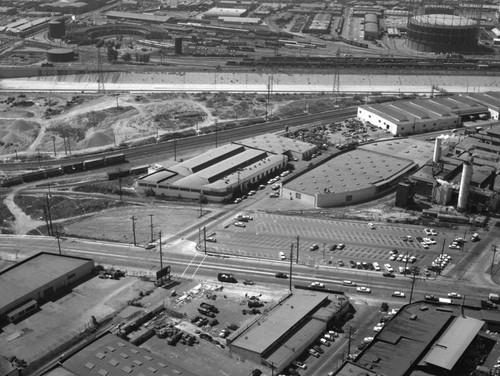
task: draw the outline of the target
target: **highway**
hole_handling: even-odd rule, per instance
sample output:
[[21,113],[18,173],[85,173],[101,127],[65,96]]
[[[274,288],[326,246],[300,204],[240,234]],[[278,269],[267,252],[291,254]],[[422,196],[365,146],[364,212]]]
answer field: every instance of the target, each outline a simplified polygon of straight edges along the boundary
[[[284,288],[289,287],[290,279],[275,279],[275,272],[289,273],[291,264],[287,261],[256,260],[248,258],[211,256],[195,251],[193,244],[180,246],[180,240],[162,246],[163,266],[170,265],[174,275],[189,279],[216,280],[217,273],[222,271],[234,274],[238,280],[251,279],[257,284],[277,284]],[[314,267],[292,264],[293,270],[292,284],[309,284],[315,281],[323,282],[328,289],[345,291],[348,295],[364,297],[369,295],[357,293],[355,287],[342,286],[342,280],[351,280],[356,282],[358,286],[369,286],[372,290],[371,298],[383,301],[395,301],[401,304],[409,300],[412,278],[398,275],[394,278],[383,277],[380,272],[355,270],[325,266]],[[72,238],[62,238],[60,242],[62,254],[72,256],[93,258],[96,264],[127,270],[129,274],[138,276],[148,274],[152,276],[160,269],[160,259],[159,250],[148,250],[130,245],[104,242],[94,242]],[[483,286],[474,284],[470,281],[461,281],[454,278],[439,277],[435,279],[416,279],[413,300],[423,299],[425,293],[443,297],[453,290],[465,295],[468,304],[479,304],[479,299],[484,299],[488,292]],[[0,254],[3,260],[19,261],[38,252],[58,253],[58,247],[56,238],[40,236],[25,236],[3,235],[0,239]],[[396,290],[405,291],[406,299],[394,298],[390,295]]]

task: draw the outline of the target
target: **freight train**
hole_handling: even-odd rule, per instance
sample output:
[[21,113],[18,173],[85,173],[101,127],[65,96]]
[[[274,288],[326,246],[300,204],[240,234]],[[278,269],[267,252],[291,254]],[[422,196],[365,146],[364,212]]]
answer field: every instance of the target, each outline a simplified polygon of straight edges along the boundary
[[327,57],[301,56],[303,57],[281,56],[264,56],[260,58],[244,58],[240,60],[230,60],[226,64],[232,66],[259,67],[306,68],[359,68],[382,69],[396,69],[445,70],[461,70],[472,71],[476,70],[487,71],[500,71],[500,61],[490,60],[470,59],[458,57],[416,58],[394,57],[361,57],[349,56]]
[[42,169],[35,171],[22,174],[21,175],[4,180],[1,184],[2,187],[8,187],[21,184],[69,174],[115,165],[121,163],[125,163],[126,159],[123,153],[111,155],[104,157],[96,158],[73,163],[74,164],[65,164],[57,167]]

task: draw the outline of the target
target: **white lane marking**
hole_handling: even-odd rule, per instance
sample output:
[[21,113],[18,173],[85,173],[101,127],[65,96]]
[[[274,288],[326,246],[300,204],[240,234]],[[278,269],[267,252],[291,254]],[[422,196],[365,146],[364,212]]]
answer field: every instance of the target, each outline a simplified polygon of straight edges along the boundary
[[194,278],[199,269],[202,265],[205,260],[208,256],[209,255],[205,255],[205,256],[201,261],[195,271],[191,277],[191,279],[195,279]]
[[181,277],[185,277],[184,276],[189,267],[191,266],[198,255],[198,253],[196,253],[190,262],[189,262],[181,276]]

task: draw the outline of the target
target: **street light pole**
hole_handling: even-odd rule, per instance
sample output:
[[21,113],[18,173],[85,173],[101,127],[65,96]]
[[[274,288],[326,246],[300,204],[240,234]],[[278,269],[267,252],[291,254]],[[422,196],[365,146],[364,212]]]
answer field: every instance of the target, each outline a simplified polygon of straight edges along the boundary
[[162,253],[162,234],[160,230],[158,234],[159,238],[159,242],[160,256],[160,270],[164,269],[163,268]]
[[149,214],[150,218],[150,222],[151,234],[151,240],[149,241],[153,242],[154,241],[153,228],[154,228],[153,221],[153,216],[154,216],[153,214]]
[[289,286],[289,290],[292,291],[292,274],[293,256],[293,249],[294,245],[292,242],[290,250],[290,271]]
[[137,245],[136,240],[135,223],[136,219],[135,216],[132,216],[130,219],[132,220],[132,224],[133,238],[133,243],[135,247]]

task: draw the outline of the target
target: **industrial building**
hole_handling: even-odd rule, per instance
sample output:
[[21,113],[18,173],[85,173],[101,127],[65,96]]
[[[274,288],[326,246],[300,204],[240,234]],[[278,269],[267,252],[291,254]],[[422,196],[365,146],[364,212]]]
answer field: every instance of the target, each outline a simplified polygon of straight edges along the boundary
[[51,18],[49,17],[45,17],[32,20],[22,19],[9,24],[5,26],[4,32],[7,34],[14,35],[18,37],[23,38],[28,36],[41,30],[48,29]]
[[456,128],[462,124],[462,118],[465,116],[472,116],[489,115],[488,108],[471,99],[455,95],[455,96],[398,101],[391,102],[380,104],[371,104],[358,107],[358,111],[357,118],[362,121],[389,131],[395,136],[399,136]]
[[432,160],[424,165],[410,177],[408,182],[399,186],[396,200],[398,206],[406,207],[407,203],[404,196],[409,197],[417,194],[430,198],[434,203],[445,206],[454,205],[458,211],[479,212],[494,212],[499,208],[500,202],[498,182],[496,180],[497,171],[500,166],[499,160],[500,146],[485,143],[484,138],[492,139],[492,136],[473,135],[465,138],[452,148],[442,149],[442,138],[436,138],[434,152]]
[[10,322],[14,322],[37,309],[40,303],[52,299],[54,295],[63,291],[78,281],[89,276],[93,272],[94,266],[93,260],[84,258],[65,256],[42,252],[26,259],[0,272],[0,306],[0,322],[4,324]]
[[368,13],[365,15],[364,22],[364,39],[367,40],[373,40],[378,39],[380,35],[379,33],[379,29],[378,18],[377,14],[372,13]]
[[311,207],[330,207],[350,205],[371,200],[386,193],[391,189],[404,177],[408,175],[419,166],[414,161],[366,150],[357,149],[349,152],[339,154],[308,171],[285,183],[282,188],[282,197],[291,200],[298,200]]
[[310,33],[319,34],[329,34],[333,18],[332,14],[326,13],[318,13],[314,15],[314,16],[309,25],[306,29],[306,32]]
[[407,41],[408,47],[414,50],[422,52],[447,53],[465,53],[470,54],[475,52],[478,44],[478,33],[479,29],[477,21],[466,17],[447,14],[424,14],[414,16],[408,21],[407,30]]
[[489,118],[496,120],[500,119],[499,115],[500,113],[500,92],[485,92],[483,93],[475,93],[465,94],[464,96],[475,101],[488,108],[490,114]]
[[419,301],[402,307],[385,325],[382,329],[361,353],[356,356],[354,360],[345,362],[333,375],[338,376],[367,375],[369,376],[438,375],[474,374],[476,367],[495,362],[499,352],[494,351],[495,340],[487,331],[498,328],[500,313],[474,307]]
[[242,17],[246,15],[248,10],[247,9],[237,8],[225,8],[215,7],[203,13],[203,18],[206,19],[217,19],[220,17]]
[[129,21],[145,23],[156,24],[162,24],[167,22],[171,17],[151,14],[144,14],[127,12],[117,11],[109,11],[104,15],[109,19],[124,21]]
[[233,357],[241,361],[251,361],[257,364],[261,364],[272,369],[273,374],[278,374],[302,353],[327,330],[332,323],[338,320],[347,313],[350,307],[348,299],[344,296],[313,292],[301,292],[297,290],[276,306],[266,315],[256,321],[229,343],[229,348]]
[[162,168],[139,179],[137,188],[145,192],[149,192],[159,196],[165,196],[192,199],[200,199],[201,195],[209,201],[220,202],[227,202],[235,195],[247,191],[249,186],[257,184],[266,179],[269,175],[274,174],[284,169],[288,161],[287,156],[274,154],[261,150],[249,148],[236,144],[229,144],[202,154],[196,157],[167,168]]
[[110,333],[104,333],[104,334],[74,353],[63,361],[54,372],[60,374],[62,373],[80,376],[98,375],[105,376],[121,376],[125,374],[131,376],[157,375],[166,376],[197,376],[197,375],[165,359],[159,357],[147,350],[134,345]]

